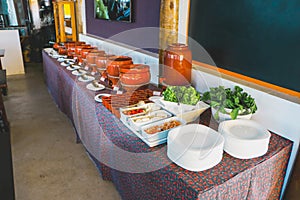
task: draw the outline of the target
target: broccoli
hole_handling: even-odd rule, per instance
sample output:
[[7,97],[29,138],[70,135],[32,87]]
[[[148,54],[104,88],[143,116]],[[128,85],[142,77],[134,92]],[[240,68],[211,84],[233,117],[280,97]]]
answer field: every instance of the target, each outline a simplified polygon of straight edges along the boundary
[[164,92],[163,91],[164,100],[174,102],[179,102],[184,104],[195,105],[200,99],[200,93],[195,90],[196,89],[191,86],[188,87],[184,86],[168,86]]

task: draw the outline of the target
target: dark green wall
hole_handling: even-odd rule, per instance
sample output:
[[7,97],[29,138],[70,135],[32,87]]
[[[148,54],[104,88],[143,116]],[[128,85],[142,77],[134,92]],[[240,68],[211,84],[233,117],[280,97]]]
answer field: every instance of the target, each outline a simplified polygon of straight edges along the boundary
[[189,36],[194,39],[207,50],[215,62],[217,66],[223,68],[258,79],[300,92],[300,0],[196,0],[191,0],[191,6],[189,32]]

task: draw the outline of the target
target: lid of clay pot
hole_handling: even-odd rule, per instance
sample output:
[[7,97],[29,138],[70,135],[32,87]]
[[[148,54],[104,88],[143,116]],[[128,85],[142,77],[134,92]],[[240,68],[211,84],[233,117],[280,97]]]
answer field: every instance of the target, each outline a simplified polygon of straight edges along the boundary
[[88,54],[88,56],[95,56],[102,55],[106,52],[105,51],[94,49],[95,50],[91,50]]
[[99,60],[106,59],[111,59],[109,58],[116,56],[112,54],[108,54],[104,53],[105,54],[98,55],[97,58],[101,59]]
[[130,61],[133,59],[131,57],[127,56],[111,56],[113,57],[109,58],[109,60],[119,62],[126,61]]
[[123,73],[142,73],[149,72],[149,68],[151,68],[147,65],[141,64],[132,64],[130,65],[125,65],[120,68],[120,72]]

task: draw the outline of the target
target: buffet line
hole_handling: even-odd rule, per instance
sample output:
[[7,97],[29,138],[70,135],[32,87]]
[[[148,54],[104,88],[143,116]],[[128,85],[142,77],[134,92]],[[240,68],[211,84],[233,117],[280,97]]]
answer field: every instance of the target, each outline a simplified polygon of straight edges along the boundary
[[[54,44],[53,49],[46,49],[48,55],[58,60],[62,66],[71,71],[73,75],[77,76],[79,81],[87,83],[86,88],[94,92],[106,89],[114,91],[113,93],[101,93],[95,96],[95,101],[101,103],[116,116],[135,134],[150,147],[156,146],[168,142],[168,156],[172,161],[185,169],[193,171],[201,171],[211,168],[216,165],[222,160],[223,150],[235,158],[244,159],[249,159],[263,156],[268,150],[269,141],[271,136],[270,132],[260,124],[250,120],[251,116],[257,109],[254,99],[237,85],[232,89],[221,86],[213,88],[202,95],[186,82],[182,85],[166,85],[162,88],[155,87],[145,88],[149,83],[151,74],[148,65],[133,63],[130,57],[107,54],[103,51],[84,42],[67,42],[63,44]],[[208,127],[198,124],[200,115],[211,106],[214,118],[220,123],[218,132]]]
[[[65,97],[71,94],[70,90],[74,86],[79,92],[82,88],[93,95],[98,121],[104,132],[113,143],[139,152],[157,151],[166,147],[166,156],[162,150],[156,160],[149,161],[155,165],[159,158],[166,160],[171,160],[172,164],[150,173],[156,183],[151,185],[152,179],[146,173],[136,174],[120,172],[111,168],[100,162],[102,157],[95,157],[95,162],[99,167],[104,179],[113,180],[111,176],[119,178],[115,183],[122,197],[135,198],[131,195],[119,188],[129,185],[126,191],[131,191],[130,184],[140,185],[135,182],[141,179],[146,188],[134,191],[135,195],[140,195],[149,199],[148,193],[151,189],[152,197],[167,197],[171,191],[173,198],[185,197],[193,199],[217,195],[225,196],[217,187],[225,187],[227,191],[236,191],[230,184],[245,181],[245,186],[240,192],[230,194],[234,197],[242,197],[244,193],[254,197],[261,195],[279,197],[286,166],[290,152],[291,142],[269,131],[265,127],[250,119],[257,109],[254,98],[239,87],[227,88],[220,86],[201,94],[186,81],[182,84],[172,85],[170,80],[164,79],[164,84],[161,88],[149,83],[151,74],[148,65],[133,63],[131,58],[127,56],[108,55],[102,50],[83,43],[69,42],[45,49],[43,54],[45,73],[49,90],[56,101],[63,95],[64,99],[60,107],[63,111],[75,98]],[[84,109],[78,113],[85,115],[73,120],[71,114],[67,114],[73,121],[84,120],[80,123],[85,126],[82,130],[88,131],[90,135],[97,134],[95,129],[89,126],[93,113],[85,114],[93,105],[87,106],[86,99],[77,106]],[[93,149],[97,149],[101,142],[99,137],[81,135],[85,141],[84,144],[93,159]],[[270,185],[270,192],[266,189],[261,190],[265,184],[258,180],[253,180],[245,173],[246,169],[254,172],[253,176],[273,177],[276,170],[278,179],[269,181]],[[133,133],[143,142],[137,141],[127,134],[128,130]],[[115,116],[129,130],[124,129],[111,115]],[[253,188],[247,186],[248,181],[256,183],[257,187]],[[158,192],[161,188],[157,184],[166,185],[165,191]],[[68,108],[66,113],[74,112]],[[45,57],[46,52],[51,59]],[[163,174],[169,175],[162,179]],[[62,76],[54,80],[57,75]],[[63,87],[67,83],[71,86]],[[170,186],[170,179],[174,180]],[[108,154],[113,154],[114,150]],[[112,157],[111,159],[121,159]],[[80,129],[75,123],[76,128]],[[64,90],[59,92],[55,90]],[[212,113],[210,117],[210,109]],[[110,110],[111,114],[107,114]]]

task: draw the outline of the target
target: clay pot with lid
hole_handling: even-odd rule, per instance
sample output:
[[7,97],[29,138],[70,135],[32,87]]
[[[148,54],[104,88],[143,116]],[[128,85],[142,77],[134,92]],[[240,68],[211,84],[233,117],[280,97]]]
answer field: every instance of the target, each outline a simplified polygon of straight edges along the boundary
[[82,45],[86,43],[83,41],[66,41],[68,42],[64,42],[64,47],[65,45],[68,49],[69,46]]
[[53,45],[53,49],[57,51],[58,51],[60,47],[65,46],[63,44],[59,43],[54,43]]
[[93,50],[89,52],[86,56],[86,62],[91,65],[95,65],[96,61],[96,58],[97,56],[105,54],[105,51],[99,50]]
[[84,59],[86,59],[87,54],[93,50],[95,50],[95,47],[84,47],[86,48],[82,48],[81,51],[81,57]]
[[98,55],[96,58],[95,63],[100,73],[106,70],[107,66],[107,62],[109,59],[110,58],[114,56],[115,55],[109,54],[104,54],[102,55]]
[[191,83],[192,60],[192,54],[190,50],[187,45],[179,43],[175,43],[168,46],[164,53],[164,64],[162,72],[163,80],[165,85],[183,86],[190,85]]
[[83,44],[85,45],[76,45],[75,48],[75,52],[77,55],[81,55],[81,51],[82,49],[87,47],[91,47],[91,45],[87,44]]
[[74,52],[75,54],[75,46],[76,48],[75,44],[73,45],[68,45],[67,47],[67,51],[70,52]]
[[125,56],[114,56],[110,58],[109,58],[107,62],[107,71],[108,75],[112,76],[119,77],[120,72],[120,68],[123,66],[125,66],[133,64],[132,59],[131,57]]
[[61,55],[67,55],[68,52],[66,47],[64,46],[60,46],[58,49],[58,53]]
[[133,65],[125,66],[122,68],[120,68],[120,80],[123,86],[124,85],[139,86],[147,84],[150,82],[151,75],[150,74],[149,67],[148,65],[140,64],[131,64]]
[[75,56],[75,51],[69,51],[68,49],[67,54],[68,58],[72,58],[71,59]]

